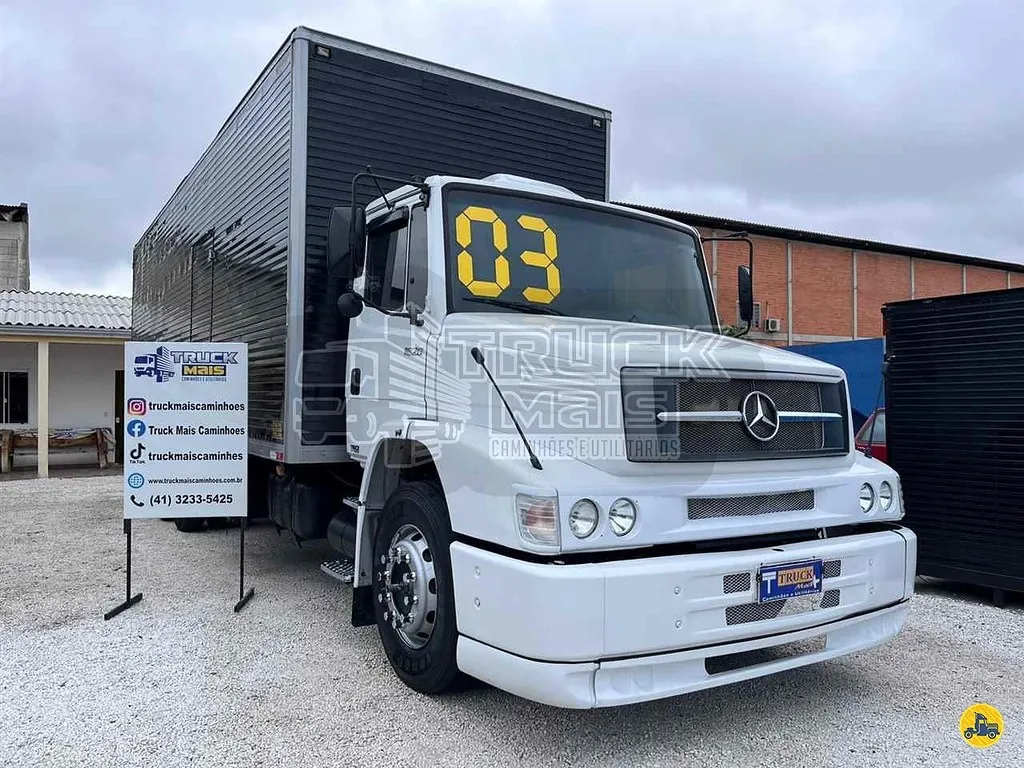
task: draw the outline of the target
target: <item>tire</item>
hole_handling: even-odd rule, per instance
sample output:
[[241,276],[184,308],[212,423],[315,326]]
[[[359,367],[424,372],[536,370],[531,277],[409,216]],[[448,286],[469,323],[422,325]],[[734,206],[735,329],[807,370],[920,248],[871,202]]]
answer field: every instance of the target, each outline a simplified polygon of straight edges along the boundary
[[964,732],[965,739],[972,739],[975,734],[973,729],[969,728]]
[[205,520],[201,518],[178,518],[174,520],[177,531],[191,533],[201,531],[204,526]]
[[[375,618],[383,649],[397,676],[410,688],[424,695],[435,695],[457,687],[462,679],[456,663],[457,629],[450,552],[452,533],[446,502],[436,486],[426,482],[417,481],[401,485],[386,501],[375,537],[373,551],[373,601]],[[404,580],[409,574],[418,574],[411,583]],[[396,606],[402,620],[396,625]]]

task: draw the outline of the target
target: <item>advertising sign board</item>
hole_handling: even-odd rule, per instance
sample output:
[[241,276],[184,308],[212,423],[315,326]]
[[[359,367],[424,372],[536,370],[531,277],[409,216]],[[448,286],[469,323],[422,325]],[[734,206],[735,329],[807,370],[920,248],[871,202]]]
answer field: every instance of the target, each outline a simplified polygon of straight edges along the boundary
[[248,366],[246,343],[214,343],[130,342],[125,344],[124,518],[245,517],[247,509],[248,397]]

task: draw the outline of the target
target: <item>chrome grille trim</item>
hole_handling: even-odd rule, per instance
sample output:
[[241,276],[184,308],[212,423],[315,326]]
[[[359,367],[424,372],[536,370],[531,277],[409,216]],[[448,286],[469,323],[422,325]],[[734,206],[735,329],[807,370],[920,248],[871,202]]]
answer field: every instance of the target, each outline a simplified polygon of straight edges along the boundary
[[[657,420],[664,422],[696,422],[729,423],[742,421],[742,413],[738,411],[664,411],[656,413]],[[779,411],[777,414],[781,422],[819,422],[839,420],[843,418],[842,414],[832,412],[798,411]]]
[[731,517],[744,517],[794,511],[806,511],[814,509],[814,490],[805,490],[776,494],[761,494],[726,497],[689,498],[687,502],[687,517],[692,520],[696,520]]

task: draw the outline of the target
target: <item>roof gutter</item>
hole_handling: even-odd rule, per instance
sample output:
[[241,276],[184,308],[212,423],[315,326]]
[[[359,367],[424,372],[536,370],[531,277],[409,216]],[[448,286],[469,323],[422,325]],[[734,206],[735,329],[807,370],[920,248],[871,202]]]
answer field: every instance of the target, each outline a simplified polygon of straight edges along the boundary
[[40,336],[66,338],[101,338],[131,340],[131,329],[74,328],[31,325],[6,325],[0,324],[0,336],[31,336],[36,337]]

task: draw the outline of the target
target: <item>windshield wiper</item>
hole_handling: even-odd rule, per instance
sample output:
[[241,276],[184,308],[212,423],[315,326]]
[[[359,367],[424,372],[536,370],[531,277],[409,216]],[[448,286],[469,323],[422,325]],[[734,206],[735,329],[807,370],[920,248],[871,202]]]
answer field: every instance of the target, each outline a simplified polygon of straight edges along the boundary
[[546,306],[502,299],[478,297],[467,297],[462,301],[471,302],[483,303],[529,313],[564,316],[564,313]]

